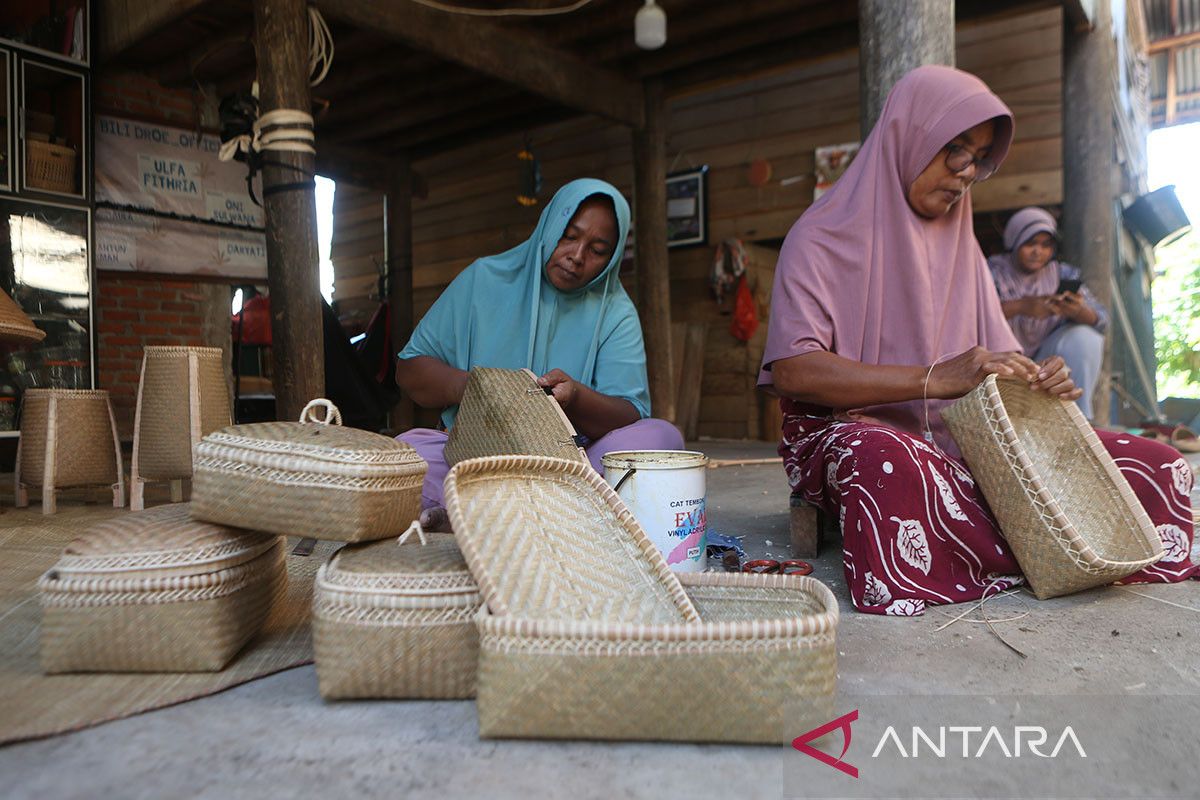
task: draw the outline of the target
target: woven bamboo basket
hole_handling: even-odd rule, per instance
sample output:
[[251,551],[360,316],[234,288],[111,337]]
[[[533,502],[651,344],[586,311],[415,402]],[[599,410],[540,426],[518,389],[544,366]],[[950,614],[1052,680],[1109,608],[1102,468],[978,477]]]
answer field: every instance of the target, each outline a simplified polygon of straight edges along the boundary
[[176,672],[217,671],[223,668],[257,632],[286,585],[283,538],[199,523],[189,519],[187,505],[177,503],[104,521],[68,545],[61,559],[37,582],[42,606],[41,660],[45,672]]
[[144,481],[178,481],[192,477],[193,448],[208,433],[231,425],[230,402],[224,374],[223,354],[221,348],[147,346],[144,351],[136,406],[131,477],[131,507],[137,510],[143,507]]
[[1028,389],[1024,383],[990,376],[974,390],[943,411],[943,415],[1035,595],[1042,600],[1117,581],[1160,559],[1164,553],[1161,539],[1129,485],[1077,406]]
[[536,383],[536,375],[527,369],[513,370],[478,367],[470,371],[467,387],[445,447],[445,457],[450,466],[471,458],[508,455],[543,455],[588,463],[576,431],[557,402]]
[[487,604],[478,616],[480,655],[477,692],[481,735],[488,737],[575,738],[782,743],[830,716],[836,681],[838,604],[829,589],[811,577],[673,573],[622,502],[589,466],[558,459],[535,457],[493,457],[458,464],[446,479],[446,499],[457,539]]
[[[191,507],[195,519],[261,531],[346,542],[374,540],[399,536],[420,511],[420,496],[427,465],[410,445],[371,432],[342,427],[340,413],[327,399],[308,403],[299,422],[270,422],[231,426],[206,436],[196,448]],[[325,418],[318,418],[316,408],[325,408]]]
[[36,327],[32,321],[6,292],[0,289],[0,341],[23,344],[32,344],[42,341],[47,334]]
[[[399,541],[391,540],[344,547],[317,574],[313,606],[313,641],[320,692],[324,698],[473,698],[479,645],[474,619],[483,601],[451,533],[424,533],[416,522]],[[415,530],[416,540],[406,541]]]
[[23,393],[21,429],[14,480],[17,506],[28,505],[26,486],[41,486],[44,514],[56,511],[55,492],[63,488],[103,485],[111,487],[115,508],[124,505],[124,477],[118,437],[108,392],[103,390],[31,389]]

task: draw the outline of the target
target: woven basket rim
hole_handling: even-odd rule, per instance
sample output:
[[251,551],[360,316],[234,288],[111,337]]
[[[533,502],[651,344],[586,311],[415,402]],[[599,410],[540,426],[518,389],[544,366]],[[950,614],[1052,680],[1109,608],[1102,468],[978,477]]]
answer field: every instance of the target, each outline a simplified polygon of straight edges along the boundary
[[[393,569],[383,569],[373,572],[353,572],[338,569],[343,555],[350,547],[360,551],[368,549],[390,547],[398,549],[407,545],[398,544],[394,538],[349,545],[338,550],[318,572],[317,583],[326,590],[349,594],[376,595],[433,596],[454,594],[479,593],[478,587],[465,562],[460,569],[445,569],[422,571],[408,571]],[[452,537],[452,533],[438,535]],[[423,546],[418,543],[414,547]]]
[[1164,553],[1162,542],[1142,505],[1080,410],[1074,402],[1057,402],[1051,407],[1064,418],[1064,430],[1068,430],[1082,440],[1095,464],[1116,490],[1123,505],[1127,507],[1137,523],[1137,531],[1156,554],[1149,558],[1121,561],[1104,558],[1097,553],[1091,543],[1081,535],[1049,490],[1041,476],[1041,470],[1034,465],[1021,445],[1011,418],[1003,401],[1000,381],[1012,386],[1026,387],[1021,380],[990,375],[985,379],[983,390],[995,411],[1000,424],[999,433],[1018,456],[1020,466],[1028,472],[1033,491],[1048,510],[1055,522],[1066,537],[1071,548],[1081,560],[1096,569],[1132,567],[1136,569],[1159,560]]
[[723,622],[693,622],[636,624],[586,620],[570,621],[537,619],[497,613],[486,604],[475,617],[481,631],[498,635],[568,639],[601,639],[643,641],[690,641],[769,640],[836,633],[839,621],[839,607],[835,596],[824,583],[809,576],[702,573],[683,573],[678,576],[686,584],[697,586],[727,586],[731,588],[783,588],[804,592],[818,601],[826,610],[803,616]]
[[65,552],[53,569],[61,575],[95,578],[120,576],[130,578],[144,572],[158,572],[170,570],[177,574],[201,575],[213,572],[213,565],[221,565],[218,570],[252,561],[275,546],[274,537],[256,533],[242,532],[200,550],[184,547],[167,550],[142,549],[104,553],[99,552],[80,554]]
[[18,340],[30,342],[40,342],[45,338],[46,332],[36,327],[32,320],[8,293],[0,291],[0,332],[9,340]]
[[[283,455],[299,459],[304,458],[316,461],[410,468],[427,468],[427,464],[412,446],[383,435],[351,428],[338,428],[353,437],[363,434],[364,445],[351,447],[291,441],[287,439],[272,440],[250,435],[244,430],[248,425],[232,425],[210,433],[197,444],[196,455],[217,457],[232,452],[260,455],[269,458]],[[311,424],[280,421],[269,423],[251,423],[256,426],[282,426],[271,430],[291,431],[312,428]],[[374,448],[367,443],[368,435],[378,437]]]
[[[649,565],[655,578],[664,586],[672,603],[685,620],[695,622],[700,620],[698,612],[656,546],[645,533],[633,515],[603,478],[587,463],[546,456],[490,456],[462,461],[452,467],[444,482],[446,505],[459,547],[488,604],[496,614],[505,615],[520,612],[510,608],[493,579],[494,571],[504,570],[508,565],[488,563],[469,532],[471,528],[459,502],[459,484],[475,478],[493,477],[506,471],[516,473],[523,480],[537,480],[557,476],[581,482],[603,502],[616,517],[624,535],[632,539],[640,555]],[[558,575],[560,579],[570,581],[570,575]]]
[[31,388],[24,391],[23,396],[26,397],[32,396],[39,397],[46,396],[74,398],[78,398],[89,397],[94,398],[99,397],[108,398],[109,394],[108,390],[98,389],[76,389],[54,388]]
[[164,354],[194,353],[199,356],[210,357],[221,357],[224,352],[221,347],[200,346],[157,345],[146,345],[143,349],[144,356]]

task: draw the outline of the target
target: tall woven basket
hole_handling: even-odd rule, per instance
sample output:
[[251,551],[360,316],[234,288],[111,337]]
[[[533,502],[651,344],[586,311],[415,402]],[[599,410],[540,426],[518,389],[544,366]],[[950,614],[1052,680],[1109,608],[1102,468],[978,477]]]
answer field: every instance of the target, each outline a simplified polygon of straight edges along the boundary
[[1162,540],[1124,477],[1076,405],[1030,390],[1025,383],[992,376],[944,411],[943,416],[970,467],[1035,595],[1042,600],[1117,581],[1159,560],[1163,554]]
[[675,574],[613,490],[586,464],[544,457],[493,457],[466,461],[455,466],[446,480],[447,507],[461,548],[487,604],[477,618],[480,640],[477,698],[481,735],[488,737],[577,738],[780,743],[829,718],[836,681],[838,605],[829,589],[809,576]]
[[537,384],[535,374],[528,370],[512,370],[478,367],[471,370],[466,389],[445,448],[446,461],[451,465],[470,458],[509,455],[541,455],[588,463],[575,430],[558,403]]
[[26,486],[41,486],[44,513],[55,513],[55,491],[62,488],[104,485],[112,487],[114,507],[124,505],[124,475],[119,442],[108,391],[102,390],[31,389],[23,395],[21,429],[14,481],[18,507],[28,504]]
[[231,423],[230,402],[224,374],[223,352],[220,348],[149,346],[144,350],[136,407],[131,475],[131,508],[138,510],[144,507],[144,486],[147,481],[171,481],[172,499],[177,502],[182,500],[181,481],[192,477],[193,454],[195,447],[204,436]]

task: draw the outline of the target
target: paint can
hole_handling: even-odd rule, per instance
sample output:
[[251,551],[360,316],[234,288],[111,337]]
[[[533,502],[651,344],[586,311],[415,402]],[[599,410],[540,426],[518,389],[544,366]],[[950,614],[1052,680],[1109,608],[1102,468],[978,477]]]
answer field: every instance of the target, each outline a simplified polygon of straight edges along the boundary
[[640,450],[636,451],[614,451],[602,456],[605,478],[630,510],[674,571],[682,572],[702,572],[707,568],[706,481],[707,456],[700,452],[682,451]]

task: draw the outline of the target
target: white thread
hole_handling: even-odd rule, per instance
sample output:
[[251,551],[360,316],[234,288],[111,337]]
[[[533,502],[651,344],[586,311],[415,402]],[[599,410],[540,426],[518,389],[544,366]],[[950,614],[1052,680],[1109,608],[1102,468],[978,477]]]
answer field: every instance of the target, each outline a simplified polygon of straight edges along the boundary
[[308,11],[310,22],[310,86],[316,86],[324,80],[332,64],[334,53],[334,45],[330,31],[321,13],[314,6],[309,6]]
[[938,358],[930,365],[925,378],[923,386],[923,401],[924,425],[923,438],[931,445],[936,446],[930,423],[928,399],[928,384],[931,378],[932,372],[937,365],[948,358],[952,358],[955,354],[949,353],[943,355]]
[[413,520],[409,527],[398,539],[398,545],[403,545],[415,530],[417,534],[421,545],[427,545],[427,540],[426,535],[422,525],[419,520]]

